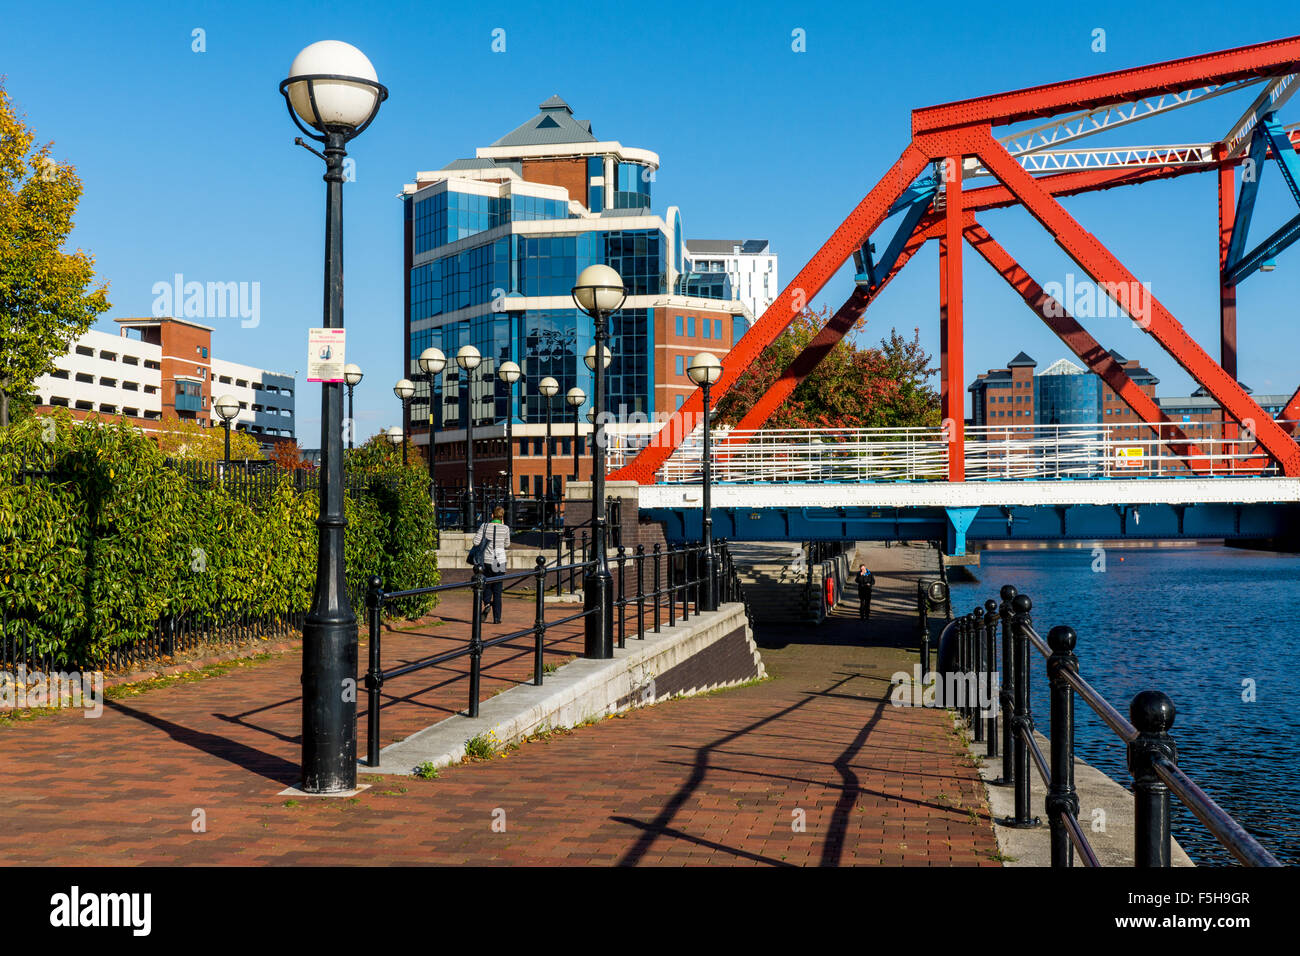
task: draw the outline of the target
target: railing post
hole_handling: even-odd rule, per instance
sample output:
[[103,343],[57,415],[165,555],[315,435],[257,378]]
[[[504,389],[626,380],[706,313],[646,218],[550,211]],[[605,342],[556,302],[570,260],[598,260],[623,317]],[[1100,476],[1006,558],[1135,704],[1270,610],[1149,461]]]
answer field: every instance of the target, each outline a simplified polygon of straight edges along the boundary
[[1065,820],[1067,813],[1077,818],[1080,806],[1074,783],[1074,710],[1073,690],[1064,673],[1078,671],[1078,660],[1073,651],[1077,639],[1076,632],[1068,626],[1058,625],[1050,630],[1047,641],[1053,652],[1046,663],[1050,687],[1050,769],[1051,779],[1045,802],[1050,829],[1051,865],[1055,867],[1073,867],[1073,846]]
[[1013,721],[1015,677],[1011,631],[1012,602],[1018,593],[1014,585],[1004,585],[1000,590],[1001,603],[999,607],[999,615],[1001,624],[1002,662],[1002,680],[999,693],[1002,711],[1002,728],[1003,770],[1001,784],[1008,785],[1014,781],[1013,750]]
[[624,545],[618,545],[617,550],[617,580],[618,592],[617,605],[619,613],[618,620],[618,648],[625,648],[625,621],[627,600],[625,590],[625,575],[626,551]]
[[998,704],[994,694],[994,689],[997,682],[995,678],[998,672],[996,657],[996,628],[998,617],[997,603],[989,598],[985,603],[984,620],[984,659],[986,664],[981,691],[981,707],[986,720],[987,757],[997,757],[999,752],[998,725]]
[[568,560],[569,570],[569,593],[572,594],[576,593],[575,580],[575,570],[574,566],[576,562],[575,558],[576,536],[570,533],[568,537],[568,546],[569,556]]
[[928,617],[928,605],[929,599],[923,581],[918,581],[917,588],[918,622],[918,637],[920,664],[920,678],[923,683],[930,670],[930,643]]
[[1032,735],[1034,728],[1029,696],[1029,647],[1028,628],[1032,623],[1030,612],[1033,604],[1027,595],[1017,594],[1012,603],[1013,615],[1012,624],[1014,651],[1014,670],[1015,676],[1013,726],[1013,759],[1015,810],[1014,818],[1004,821],[1004,825],[1017,828],[1033,827],[1039,825],[1039,819],[1030,815],[1030,760],[1026,738]]
[[661,632],[661,546],[658,542],[653,547],[653,593],[654,599],[653,606],[654,632],[657,634]]
[[670,548],[666,553],[666,562],[668,609],[668,625],[673,628],[676,624],[676,606],[674,554]]
[[382,581],[378,576],[369,578],[366,601],[369,629],[368,668],[365,680],[368,696],[367,745],[367,765],[373,768],[379,765],[380,737],[380,694],[383,681],[381,665],[381,616],[383,600]]
[[470,657],[471,661],[468,716],[475,719],[479,713],[480,677],[482,646],[482,625],[481,603],[484,584],[483,566],[479,565],[474,568],[471,584],[472,605],[470,614],[471,626]]
[[[556,596],[559,597],[563,595],[563,578],[560,569],[564,565],[563,556],[563,546],[564,538],[562,529],[557,527],[556,544]],[[543,544],[545,539],[543,536]]]
[[682,623],[686,623],[689,619],[689,607],[691,582],[692,578],[690,571],[690,558],[691,548],[683,547],[678,552],[681,556],[683,565],[682,569],[681,594],[682,601],[681,612]]
[[1140,735],[1128,745],[1128,766],[1134,782],[1134,855],[1136,868],[1170,867],[1171,861],[1170,799],[1168,788],[1154,772],[1154,761],[1161,758],[1177,764],[1177,750],[1175,742],[1167,732],[1174,722],[1176,711],[1171,699],[1161,692],[1148,690],[1135,696],[1130,706],[1130,718]]
[[644,640],[644,568],[645,550],[643,544],[638,544],[635,551],[636,585],[637,617],[637,636],[639,640]]
[[967,679],[966,686],[968,690],[974,684],[974,696],[969,702],[969,709],[973,726],[974,742],[985,742],[981,687],[984,681],[985,665],[984,652],[982,610],[978,605],[970,614],[970,659],[972,664],[973,680]]
[[546,570],[546,558],[540,554],[535,560],[535,570],[536,586],[534,636],[535,644],[534,686],[540,686],[543,682],[543,670],[544,638],[546,629],[545,612]]

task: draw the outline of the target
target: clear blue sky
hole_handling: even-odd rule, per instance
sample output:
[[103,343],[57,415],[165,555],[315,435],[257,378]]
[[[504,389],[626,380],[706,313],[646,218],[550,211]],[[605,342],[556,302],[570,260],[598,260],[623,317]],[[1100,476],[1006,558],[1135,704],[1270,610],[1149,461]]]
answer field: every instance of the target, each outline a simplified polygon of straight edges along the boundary
[[[1175,6],[1104,2],[1055,7],[1041,3],[841,5],[794,3],[535,4],[307,3],[19,3],[7,0],[0,29],[0,64],[10,95],[57,159],[77,165],[86,185],[73,242],[93,252],[114,306],[100,326],[117,316],[150,314],[153,284],[182,272],[188,280],[260,282],[262,320],[255,330],[218,319],[213,348],[224,358],[291,372],[305,368],[305,329],[321,322],[323,191],[319,161],[298,147],[277,86],[299,48],[319,39],[344,39],[365,51],[392,92],[373,127],[352,145],[358,176],[345,190],[348,355],[368,372],[357,396],[359,431],[365,435],[398,420],[391,384],[400,375],[402,286],[399,190],[419,169],[433,169],[488,143],[533,115],[540,101],[557,92],[604,138],[656,150],[663,162],[655,187],[655,211],[679,204],[687,236],[770,238],[787,282],[903,149],[914,107],[1300,33],[1300,10],[1188,1]],[[1205,175],[1068,201],[1070,211],[1121,256],[1205,346],[1218,355],[1214,183]],[[1240,286],[1241,378],[1260,392],[1291,391],[1300,380],[1294,303],[1300,250],[1292,249],[1273,273],[1256,275]],[[1068,352],[983,263],[967,251],[967,374],[1001,365],[1022,347],[1044,366]],[[927,249],[869,311],[868,337],[919,326],[925,346],[937,350],[937,254]],[[1098,143],[1196,142],[1218,138],[1250,98],[1246,93],[1112,134]],[[1076,270],[1022,211],[986,215],[989,229],[1044,283]],[[1115,318],[1085,322],[1102,342],[1146,363],[1162,380],[1159,394],[1187,394],[1192,382],[1146,335]],[[1296,212],[1274,169],[1268,170],[1251,238],[1257,240]],[[319,390],[300,381],[297,431],[304,446],[317,445]],[[850,290],[844,274],[829,285],[822,300],[837,306]],[[491,52],[493,29],[506,30],[506,53]],[[791,32],[806,30],[807,53],[792,52]],[[1106,30],[1106,53],[1091,51],[1093,29]],[[206,53],[191,52],[193,29],[206,33]],[[1281,114],[1287,123],[1300,117],[1299,106]]]

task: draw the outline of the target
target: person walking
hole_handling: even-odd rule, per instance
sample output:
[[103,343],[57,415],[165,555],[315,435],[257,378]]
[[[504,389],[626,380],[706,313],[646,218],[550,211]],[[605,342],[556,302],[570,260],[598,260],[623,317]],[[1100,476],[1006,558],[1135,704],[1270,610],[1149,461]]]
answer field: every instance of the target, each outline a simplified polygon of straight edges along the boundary
[[869,620],[871,597],[874,584],[874,577],[864,564],[860,564],[855,580],[858,587],[860,610],[860,619],[865,623]]
[[[482,524],[474,536],[472,543],[474,547],[484,545],[482,562],[485,572],[490,576],[503,574],[507,567],[506,549],[510,546],[510,529],[504,522],[504,507],[498,506],[493,510],[491,520]],[[487,581],[482,596],[482,606],[479,612],[482,619],[486,620],[490,609],[493,615],[493,623],[500,624],[502,620],[502,603],[503,581]]]

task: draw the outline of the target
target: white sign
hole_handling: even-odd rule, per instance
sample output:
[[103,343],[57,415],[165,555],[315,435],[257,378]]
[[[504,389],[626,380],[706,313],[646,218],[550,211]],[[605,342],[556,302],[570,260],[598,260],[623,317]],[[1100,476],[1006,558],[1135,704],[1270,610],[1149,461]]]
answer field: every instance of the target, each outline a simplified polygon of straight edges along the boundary
[[309,343],[307,367],[307,382],[342,382],[344,378],[345,352],[345,330],[341,328],[311,328],[309,332]]
[[1142,468],[1144,461],[1144,449],[1140,447],[1119,447],[1115,449],[1116,463],[1117,468]]

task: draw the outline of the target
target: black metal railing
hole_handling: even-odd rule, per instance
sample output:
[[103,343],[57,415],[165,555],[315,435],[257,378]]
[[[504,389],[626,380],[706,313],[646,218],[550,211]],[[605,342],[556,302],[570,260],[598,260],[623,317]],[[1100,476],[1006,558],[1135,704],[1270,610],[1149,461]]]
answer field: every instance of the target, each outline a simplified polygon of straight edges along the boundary
[[[570,552],[573,561],[550,563],[540,555],[533,569],[489,576],[478,566],[469,581],[393,592],[384,592],[381,579],[372,577],[365,600],[369,638],[368,665],[364,681],[368,697],[367,722],[367,763],[377,767],[380,750],[383,684],[390,680],[466,657],[470,659],[467,716],[478,717],[483,654],[488,649],[531,638],[534,686],[543,685],[548,631],[601,612],[598,607],[548,619],[548,576],[575,581],[596,564],[585,543],[581,552]],[[669,627],[689,621],[692,612],[699,614],[704,568],[702,545],[667,549],[656,543],[649,552],[640,544],[632,553],[619,546],[613,565],[616,584],[615,622],[617,646],[623,649],[630,634],[643,641],[647,632],[660,634],[665,615]],[[466,645],[386,669],[383,665],[382,624],[385,606],[405,598],[467,590],[471,596],[470,631]],[[487,639],[482,634],[482,598],[487,585],[500,582],[504,588],[530,578],[533,584],[534,618],[532,625]],[[752,629],[752,620],[733,561],[724,541],[715,544],[715,570],[719,603],[743,602]]]
[[[1134,860],[1137,867],[1169,867],[1172,859],[1170,794],[1177,798],[1240,863],[1249,866],[1281,866],[1278,860],[1179,768],[1176,742],[1169,734],[1176,712],[1173,702],[1162,691],[1144,690],[1131,700],[1128,719],[1079,674],[1075,629],[1064,625],[1054,626],[1044,641],[1032,625],[1032,600],[1009,584],[1000,590],[1001,603],[992,600],[949,623],[941,638],[935,699],[959,711],[991,758],[1002,749],[1002,778],[995,783],[1014,788],[1014,815],[1001,823],[1020,829],[1039,825],[1031,811],[1030,762],[1046,786],[1044,805],[1050,829],[1051,862],[1054,867],[1073,867],[1075,851],[1089,868],[1101,865],[1079,819],[1079,801],[1074,779],[1075,698],[1082,700],[1127,747],[1127,764],[1134,786]],[[1049,685],[1049,755],[1044,755],[1037,739],[1030,700],[1031,648],[1044,657]],[[1001,631],[1001,683],[998,679],[997,635]],[[1002,735],[998,735],[998,706],[1001,710]],[[1000,687],[996,702],[991,698],[994,687]]]

